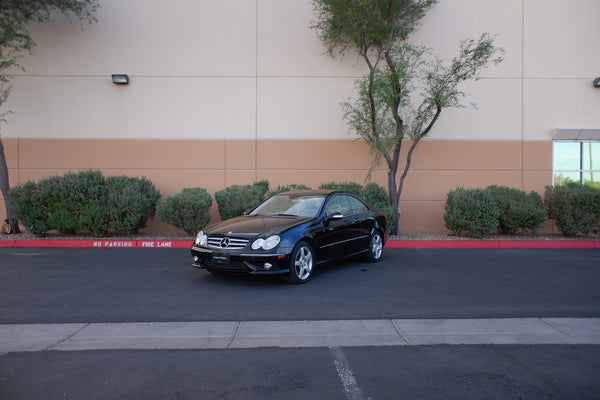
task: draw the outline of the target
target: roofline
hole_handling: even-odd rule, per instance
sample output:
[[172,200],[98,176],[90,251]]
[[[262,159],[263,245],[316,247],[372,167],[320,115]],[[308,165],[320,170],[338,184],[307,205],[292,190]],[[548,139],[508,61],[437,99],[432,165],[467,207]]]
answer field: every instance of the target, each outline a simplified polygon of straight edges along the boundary
[[331,190],[320,189],[314,190],[310,190],[303,189],[299,190],[293,190],[281,192],[275,194],[273,195],[288,194],[316,194],[329,195],[336,192],[342,192],[346,193],[345,191]]

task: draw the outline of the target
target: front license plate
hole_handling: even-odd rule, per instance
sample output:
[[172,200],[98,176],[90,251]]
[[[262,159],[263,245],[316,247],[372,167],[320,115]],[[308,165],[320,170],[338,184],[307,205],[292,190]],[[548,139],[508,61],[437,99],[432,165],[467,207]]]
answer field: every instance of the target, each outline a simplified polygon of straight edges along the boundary
[[229,264],[230,262],[230,258],[229,254],[225,253],[213,253],[212,256],[212,261],[217,264]]

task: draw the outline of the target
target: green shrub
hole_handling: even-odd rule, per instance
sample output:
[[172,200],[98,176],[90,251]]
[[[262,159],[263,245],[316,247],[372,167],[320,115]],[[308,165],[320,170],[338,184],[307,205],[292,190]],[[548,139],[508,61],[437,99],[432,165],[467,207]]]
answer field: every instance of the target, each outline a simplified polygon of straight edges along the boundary
[[215,199],[219,208],[219,214],[223,220],[243,215],[245,211],[250,209],[264,199],[269,187],[269,184],[267,180],[263,181],[257,182],[252,185],[233,185],[215,193]]
[[269,191],[269,192],[267,196],[269,197],[274,195],[278,193],[295,190],[308,190],[312,189],[303,184],[290,184],[288,185],[278,185],[278,186],[275,190]]
[[327,182],[320,185],[319,189],[328,190],[335,190],[346,191],[357,195],[362,196],[363,191],[363,187],[361,184],[353,182],[343,182],[339,183],[335,182]]
[[17,217],[28,230],[37,236],[44,236],[49,229],[47,223],[47,206],[44,207],[37,190],[37,183],[28,181],[22,184],[13,186],[10,191],[10,197],[14,204],[15,212]]
[[161,195],[151,182],[144,178],[114,177],[104,178],[100,171],[85,171],[46,178],[36,183],[30,181],[12,188],[10,194],[15,206],[17,216],[28,230],[38,236],[45,236],[50,229],[66,233],[74,233],[80,231],[90,231],[100,237],[105,236],[110,229],[129,233],[133,233],[145,226],[147,220],[153,216],[156,203]]
[[28,230],[39,236],[45,236],[49,230],[58,230],[65,233],[73,233],[84,230],[103,235],[106,229],[105,216],[104,214],[98,224],[94,224],[96,211],[106,197],[106,189],[103,176],[99,171],[85,171],[77,173],[68,173],[62,176],[51,176],[36,183],[28,182],[23,185],[18,185],[11,190],[11,197],[15,205],[17,216]]
[[387,190],[382,186],[378,184],[372,182],[365,185],[365,186],[361,194],[363,198],[373,206],[386,214],[388,219],[388,228],[390,229],[394,226],[395,222],[395,215],[393,206],[391,204]]
[[377,209],[385,213],[388,219],[388,228],[394,227],[395,217],[394,210],[389,200],[389,197],[386,189],[377,183],[371,182],[363,186],[361,184],[353,182],[344,182],[340,183],[332,182],[327,182],[320,185],[319,189],[328,190],[341,190],[350,192],[360,196]]
[[213,201],[211,195],[203,188],[185,188],[180,192],[173,196],[168,197],[166,200],[159,203],[157,209],[157,214],[161,220],[179,228],[192,235],[199,231],[207,225],[210,220],[209,209]]
[[546,211],[542,199],[535,191],[528,194],[524,191],[503,186],[493,185],[486,189],[492,196],[499,210],[498,225],[499,234],[516,235],[519,229],[529,229],[535,234],[537,229],[546,221]]
[[157,202],[160,200],[161,194],[147,178],[141,178],[122,176],[114,176],[106,178],[108,191],[107,208],[108,212],[109,228],[114,230],[132,234],[145,227],[146,223],[155,215]]
[[554,219],[557,227],[562,234],[566,236],[574,236],[580,234],[598,233],[600,230],[600,189],[574,183],[571,183],[563,186],[546,186],[544,201],[548,213],[548,217]]
[[499,211],[490,192],[482,189],[470,189],[459,188],[449,192],[446,199],[444,219],[446,227],[459,236],[465,235],[476,238],[482,238],[488,233],[497,228],[498,224]]

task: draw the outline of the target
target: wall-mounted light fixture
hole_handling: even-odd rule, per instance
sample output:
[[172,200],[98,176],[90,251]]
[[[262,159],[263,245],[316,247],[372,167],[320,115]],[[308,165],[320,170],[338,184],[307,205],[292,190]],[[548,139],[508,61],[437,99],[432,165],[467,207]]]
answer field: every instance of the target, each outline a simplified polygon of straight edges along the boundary
[[596,78],[595,78],[593,82],[593,86],[597,88],[600,88],[600,77]]
[[112,80],[113,84],[125,85],[129,84],[129,76],[126,74],[112,74]]

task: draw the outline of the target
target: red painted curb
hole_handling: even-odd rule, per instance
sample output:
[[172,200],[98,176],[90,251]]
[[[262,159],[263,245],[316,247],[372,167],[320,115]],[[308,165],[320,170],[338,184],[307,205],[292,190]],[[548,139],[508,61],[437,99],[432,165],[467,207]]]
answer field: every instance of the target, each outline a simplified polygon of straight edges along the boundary
[[522,248],[600,248],[600,241],[514,241],[511,243],[507,243],[500,240],[500,248],[511,248],[515,249]]
[[386,248],[481,248],[485,249],[494,248],[499,248],[497,241],[458,240],[391,240],[386,243]]
[[548,248],[600,248],[600,241],[553,241],[533,240],[529,241],[509,240],[493,240],[489,241],[483,240],[480,241],[476,240],[389,240],[386,245],[387,248],[444,248],[497,249],[525,249]]
[[[454,248],[477,249],[524,249],[547,248],[600,248],[600,241],[553,241],[533,240],[529,241],[509,240],[504,241],[500,240],[389,240],[386,244],[385,248]],[[190,248],[193,240],[119,240],[97,239],[70,240],[50,239],[29,239],[9,240],[1,239],[0,247],[32,247],[81,248]]]
[[80,240],[41,239],[29,239],[27,240],[0,240],[0,247],[56,247],[67,248],[71,247],[88,248],[190,248],[193,240],[108,240],[104,239]]

